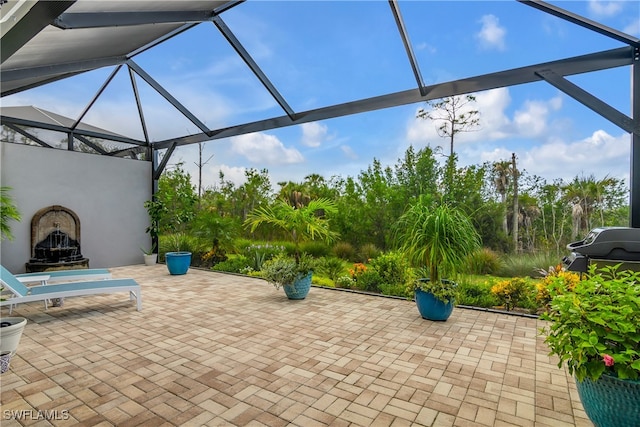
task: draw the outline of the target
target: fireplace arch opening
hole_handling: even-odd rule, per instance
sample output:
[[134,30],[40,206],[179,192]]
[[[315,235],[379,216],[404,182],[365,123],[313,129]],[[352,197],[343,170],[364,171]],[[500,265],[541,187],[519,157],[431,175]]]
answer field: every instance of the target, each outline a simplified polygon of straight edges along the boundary
[[31,223],[31,257],[26,266],[27,272],[38,272],[62,269],[87,268],[89,260],[84,257],[81,252],[80,237],[81,227],[79,217],[72,210],[59,205],[53,205],[39,210],[33,217]]

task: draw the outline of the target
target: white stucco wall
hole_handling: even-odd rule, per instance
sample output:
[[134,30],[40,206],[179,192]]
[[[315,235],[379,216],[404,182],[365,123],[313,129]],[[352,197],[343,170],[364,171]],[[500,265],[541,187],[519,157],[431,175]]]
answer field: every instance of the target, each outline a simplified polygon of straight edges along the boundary
[[13,273],[25,272],[25,264],[31,256],[30,237],[30,225],[33,215],[42,208],[54,205],[60,205],[72,210],[78,215],[81,225],[81,252],[90,262],[90,268],[104,268],[143,263],[140,247],[150,247],[150,237],[144,232],[150,222],[143,202],[151,198],[151,163],[148,162],[9,143],[0,143],[0,185],[12,187],[11,194],[22,216],[22,222],[11,222],[14,241],[2,240],[0,247],[0,262]]

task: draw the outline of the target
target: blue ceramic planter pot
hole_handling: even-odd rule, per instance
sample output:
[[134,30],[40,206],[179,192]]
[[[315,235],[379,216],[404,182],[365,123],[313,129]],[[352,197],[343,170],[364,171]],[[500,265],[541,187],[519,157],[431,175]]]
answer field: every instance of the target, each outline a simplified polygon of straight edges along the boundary
[[170,274],[173,275],[181,275],[186,274],[189,268],[191,261],[192,256],[191,252],[167,252],[165,255],[165,261]]
[[416,288],[415,293],[415,299],[418,310],[422,318],[435,321],[446,321],[450,316],[454,307],[454,301],[449,301],[448,303],[444,303],[429,292],[426,292]]
[[292,284],[283,286],[285,293],[289,299],[294,300],[300,300],[305,299],[310,289],[312,280],[312,272],[310,272],[305,276],[301,276]]
[[604,374],[596,382],[586,378],[582,382],[576,381],[577,389],[586,414],[596,427],[638,427],[640,423],[640,381],[624,380]]

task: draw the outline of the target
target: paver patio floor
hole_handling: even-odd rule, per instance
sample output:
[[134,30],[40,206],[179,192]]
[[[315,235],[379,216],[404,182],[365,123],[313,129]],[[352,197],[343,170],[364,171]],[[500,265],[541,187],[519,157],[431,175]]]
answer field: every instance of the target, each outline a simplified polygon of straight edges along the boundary
[[552,358],[538,333],[542,320],[460,308],[456,308],[448,322],[432,322],[421,318],[413,302],[313,287],[305,301],[291,301],[263,280],[193,269],[183,276],[170,276],[164,265],[149,267],[141,265],[111,269],[115,277],[134,277],[142,286],[143,312],[137,312],[125,293],[67,299],[63,307],[44,308],[42,302],[19,305],[12,314],[29,319],[17,353],[1,380],[2,426],[27,425],[148,426],[245,426],[592,426],[582,409],[573,380]]

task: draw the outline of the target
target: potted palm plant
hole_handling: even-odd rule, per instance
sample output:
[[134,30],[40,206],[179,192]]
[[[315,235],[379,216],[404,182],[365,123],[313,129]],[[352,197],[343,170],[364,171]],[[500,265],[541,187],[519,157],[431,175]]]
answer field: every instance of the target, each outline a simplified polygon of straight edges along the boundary
[[300,244],[304,242],[319,239],[330,242],[337,238],[337,233],[330,230],[327,214],[335,213],[338,209],[333,201],[324,198],[309,201],[306,205],[297,204],[293,206],[280,198],[270,205],[256,208],[246,217],[245,226],[253,232],[261,225],[269,225],[278,230],[285,233],[286,238],[294,244],[294,255],[292,260],[281,257],[265,262],[262,271],[263,277],[278,288],[282,286],[289,299],[304,299],[309,291],[312,275],[312,269],[306,258],[300,253]]
[[413,289],[418,310],[423,318],[431,320],[447,320],[455,306],[456,284],[453,279],[465,264],[467,255],[473,252],[480,247],[480,238],[469,218],[459,209],[444,203],[432,207],[427,198],[422,197],[407,210],[398,221],[396,237],[401,250],[414,266],[425,269],[429,274],[413,283]]

